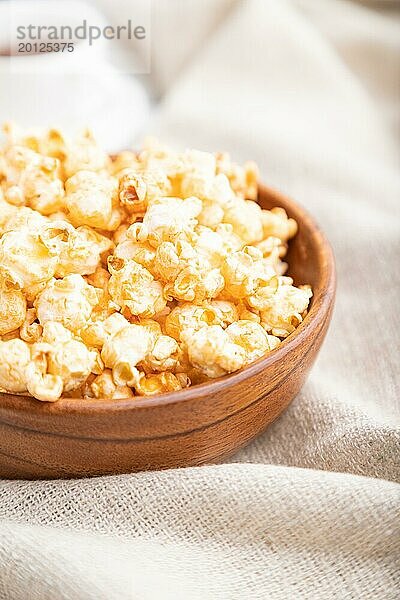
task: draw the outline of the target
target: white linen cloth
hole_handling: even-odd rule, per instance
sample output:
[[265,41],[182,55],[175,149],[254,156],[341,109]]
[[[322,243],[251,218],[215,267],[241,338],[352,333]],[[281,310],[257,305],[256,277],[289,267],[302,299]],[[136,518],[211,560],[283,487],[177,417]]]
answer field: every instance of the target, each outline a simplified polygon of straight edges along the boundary
[[155,83],[161,93],[169,83],[151,131],[178,145],[230,151],[236,160],[253,159],[259,163],[263,180],[294,197],[314,214],[334,246],[338,271],[338,296],[331,330],[307,384],[286,412],[262,436],[222,465],[74,481],[0,482],[0,599],[201,599],[396,599],[400,593],[400,421],[398,376],[399,330],[399,85],[400,37],[399,16],[393,3],[354,3],[337,0],[252,0],[221,3],[213,19],[200,19],[204,42],[192,45],[186,63],[178,51],[179,31],[174,31],[175,17],[188,22],[185,34],[196,28],[198,10],[212,10],[209,3],[172,1],[167,21],[155,18],[153,58],[155,75],[160,64],[172,66]]
[[[149,114],[150,104],[148,95],[138,80],[124,76],[125,70],[117,69],[110,64],[110,43],[105,38],[96,40],[95,45],[88,52],[88,43],[74,39],[74,51],[25,54],[12,59],[4,53],[10,42],[10,35],[17,25],[30,24],[34,26],[57,26],[58,30],[63,26],[74,28],[81,26],[84,20],[91,26],[103,27],[109,23],[95,6],[80,0],[0,0],[0,125],[5,121],[12,121],[25,128],[43,128],[56,127],[71,132],[89,127],[95,134],[97,140],[113,152],[129,146],[134,135],[140,134]],[[112,50],[118,50],[117,46],[112,46]]]

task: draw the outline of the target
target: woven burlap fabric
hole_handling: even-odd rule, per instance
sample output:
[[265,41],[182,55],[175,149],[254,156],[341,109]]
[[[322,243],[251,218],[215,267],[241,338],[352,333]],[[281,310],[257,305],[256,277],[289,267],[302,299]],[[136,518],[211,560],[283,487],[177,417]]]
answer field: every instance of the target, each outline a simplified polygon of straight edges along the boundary
[[397,484],[347,475],[273,466],[241,464],[107,478],[59,483],[4,483],[2,489],[8,515],[12,513],[13,521],[5,519],[0,524],[0,558],[3,570],[0,586],[1,595],[18,600],[50,598],[134,599],[273,598],[395,598],[398,581],[393,558],[400,530],[393,518],[398,502]]
[[[212,10],[211,3],[170,1],[167,19],[161,19],[166,3],[154,3],[153,58],[156,89],[165,95],[149,130],[180,146],[228,150],[237,160],[256,159],[265,181],[293,196],[314,214],[333,243],[339,278],[337,304],[330,332],[307,384],[285,414],[254,442],[223,465],[75,481],[29,482],[0,481],[0,597],[16,599],[277,599],[305,598],[394,599],[400,596],[400,459],[398,362],[399,344],[399,206],[400,190],[398,136],[400,29],[394,3],[356,3],[323,0],[220,2],[214,18],[196,19],[197,11]],[[184,61],[173,24],[186,18],[188,25],[182,36],[189,39],[190,28],[203,27]],[[162,65],[163,77],[156,79]]]

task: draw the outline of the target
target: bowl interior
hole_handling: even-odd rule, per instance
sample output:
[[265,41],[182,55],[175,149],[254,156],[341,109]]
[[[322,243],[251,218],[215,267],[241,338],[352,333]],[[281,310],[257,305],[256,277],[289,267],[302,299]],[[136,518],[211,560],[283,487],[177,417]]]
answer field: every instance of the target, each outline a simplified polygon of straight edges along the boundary
[[288,253],[284,259],[289,265],[287,274],[293,278],[296,285],[310,284],[313,289],[309,312],[302,324],[270,354],[257,360],[238,372],[194,386],[178,392],[172,392],[155,396],[131,399],[124,399],[111,401],[105,398],[100,400],[63,398],[55,403],[43,403],[31,398],[0,393],[1,403],[13,409],[37,413],[62,413],[66,410],[77,413],[116,409],[124,410],[134,408],[149,407],[183,401],[190,398],[207,396],[212,388],[214,392],[218,388],[234,384],[236,380],[245,378],[253,372],[261,370],[271,363],[284,358],[289,346],[295,346],[307,333],[308,326],[324,312],[323,308],[332,303],[335,290],[335,272],[333,256],[329,243],[313,220],[303,208],[288,198],[260,183],[258,201],[262,208],[269,209],[275,207],[283,207],[289,216],[295,219],[298,225],[298,231],[295,237],[290,241]]

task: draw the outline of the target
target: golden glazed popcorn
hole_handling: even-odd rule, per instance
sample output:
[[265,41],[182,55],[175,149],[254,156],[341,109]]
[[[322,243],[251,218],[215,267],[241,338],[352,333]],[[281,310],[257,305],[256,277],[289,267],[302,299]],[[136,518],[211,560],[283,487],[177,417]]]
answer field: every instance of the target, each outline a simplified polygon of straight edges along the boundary
[[236,371],[275,349],[296,328],[306,315],[312,293],[310,285],[294,286],[284,261],[290,239],[296,234],[297,224],[279,207],[264,211],[256,202],[258,172],[254,163],[237,166],[226,153],[210,153],[193,150],[176,152],[149,138],[140,152],[126,151],[110,158],[87,130],[74,139],[55,129],[41,133],[24,132],[11,125],[5,127],[6,140],[0,152],[0,391],[32,395],[41,401],[57,401],[60,397],[115,400],[175,391]]

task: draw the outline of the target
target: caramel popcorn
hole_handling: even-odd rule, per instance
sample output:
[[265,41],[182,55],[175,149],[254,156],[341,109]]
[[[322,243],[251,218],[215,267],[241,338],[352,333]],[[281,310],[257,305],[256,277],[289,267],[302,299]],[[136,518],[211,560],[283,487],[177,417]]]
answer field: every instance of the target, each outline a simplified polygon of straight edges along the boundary
[[302,286],[298,288],[292,285],[294,281],[288,277],[279,277],[278,284],[275,292],[270,295],[265,307],[260,311],[261,323],[266,330],[276,336],[284,338],[294,331],[303,319],[307,309],[312,293],[310,286]]
[[[51,340],[46,351],[47,357],[47,370],[49,374],[61,379],[63,386],[63,391],[67,392],[80,387],[91,373],[97,371],[98,356],[96,351],[90,350],[82,341],[73,338],[72,334],[68,330],[61,338],[59,331],[61,328],[60,324],[47,323],[44,327],[42,340]],[[47,344],[43,342],[32,345],[34,349]],[[55,331],[49,332],[49,325],[58,327]]]
[[269,284],[276,275],[272,267],[264,258],[260,250],[253,246],[245,246],[243,250],[229,254],[226,258],[221,268],[225,281],[225,293],[236,299],[249,299],[256,293],[259,288]]
[[73,274],[60,279],[53,279],[48,282],[43,290],[37,296],[34,302],[39,322],[42,326],[49,321],[60,322],[69,330],[76,333],[85,326],[92,313],[93,308],[99,301],[101,292],[86,282],[81,275]]
[[201,371],[208,377],[215,378],[237,370],[243,367],[246,363],[246,352],[242,347],[232,341],[230,337],[224,329],[218,325],[213,325],[204,327],[195,332],[190,331],[183,334],[183,341],[186,346],[190,363]]
[[107,230],[115,230],[121,223],[120,211],[114,207],[114,198],[117,192],[117,182],[109,175],[81,170],[67,180],[65,184],[66,194],[64,200],[64,205],[68,216],[72,224],[77,226],[82,225],[87,225],[91,227]]
[[295,220],[288,217],[284,209],[276,207],[268,211],[263,211],[261,216],[263,231],[263,237],[267,239],[271,236],[277,237],[283,242],[285,242],[296,234],[297,230],[297,224]]
[[54,276],[57,265],[57,251],[53,248],[49,246],[41,236],[39,231],[31,230],[27,228],[23,228],[10,231],[8,231],[3,234],[0,240],[0,270],[8,269],[9,275],[20,288],[26,291],[32,286],[39,284],[44,284]]
[[120,312],[114,312],[103,320],[101,319],[90,319],[87,325],[80,330],[80,337],[88,346],[100,349],[102,348],[106,340],[122,329],[130,325],[130,323]]
[[58,221],[46,226],[48,236],[52,235],[55,242],[59,241],[59,254],[57,268],[55,273],[56,277],[63,277],[69,274],[89,275],[94,273],[99,266],[102,256],[108,253],[113,248],[113,243],[105,236],[87,226],[82,226],[75,228],[71,225],[65,222],[60,227],[60,222]]
[[113,376],[114,380],[117,385],[127,385],[134,386],[140,375],[136,367],[138,363],[144,360],[150,351],[153,341],[152,333],[147,329],[139,325],[129,324],[105,341],[101,354],[102,359],[106,367],[112,369]]
[[258,171],[252,162],[239,167],[225,154],[188,150],[178,153],[148,138],[141,152],[124,151],[111,159],[87,130],[74,139],[55,129],[44,132],[23,132],[12,126],[5,126],[6,141],[0,151],[0,388],[10,393],[29,394],[42,401],[54,402],[63,397],[114,400],[171,392],[234,372],[274,350],[305,318],[312,293],[308,285],[296,287],[285,274],[287,266],[284,260],[290,239],[297,233],[297,224],[279,206],[265,211],[256,203]]
[[167,177],[163,172],[143,173],[130,169],[125,169],[119,183],[119,198],[122,205],[126,208],[128,212],[138,215],[144,215],[149,204],[161,197],[167,196],[171,193],[172,189],[171,185]]
[[142,376],[137,383],[136,388],[138,395],[152,395],[169,392],[178,391],[190,385],[190,379],[185,374],[181,373],[175,375],[169,372],[166,372],[153,375]]
[[63,169],[66,177],[70,177],[79,171],[88,171],[99,172],[106,171],[110,166],[110,159],[106,152],[98,146],[90,131],[86,130],[77,139],[69,140],[62,140],[62,135],[59,143],[64,145]]
[[143,235],[149,242],[152,246],[157,247],[162,241],[174,241],[180,238],[185,239],[189,238],[197,222],[196,217],[200,214],[202,207],[201,201],[197,198],[191,197],[184,199],[168,197],[162,197],[150,204],[143,219]]
[[105,369],[101,374],[96,377],[90,385],[91,391],[95,398],[102,398],[115,399],[133,397],[134,393],[130,387],[126,385],[119,386],[115,384],[111,370]]
[[18,208],[4,202],[0,204],[0,235],[8,231],[13,231],[23,228],[34,229],[32,230],[38,229],[47,223],[49,221],[38,212],[27,207],[18,207]]
[[111,256],[108,264],[111,275],[108,285],[108,289],[111,296],[115,303],[122,309],[127,308],[132,315],[147,317],[152,316],[163,310],[166,305],[166,300],[164,297],[162,284],[158,281],[157,282],[149,271],[134,260],[126,260]]
[[26,371],[31,359],[30,347],[23,341],[19,339],[13,339],[6,341],[0,341],[0,387],[10,392],[15,392],[19,393],[27,391],[26,378]]
[[262,210],[258,204],[252,201],[242,200],[238,199],[229,206],[224,212],[223,222],[231,224],[234,232],[247,244],[254,244],[261,241],[263,237]]
[[58,159],[42,155],[22,146],[13,146],[6,151],[3,163],[2,174],[5,179],[4,192],[5,201],[17,206],[28,206],[42,214],[46,215],[56,212],[61,207],[63,197],[65,193],[63,183],[60,177],[60,164]]
[[26,312],[25,318],[20,328],[19,333],[21,339],[27,342],[32,343],[39,341],[43,331],[43,327],[38,323],[36,309],[30,307]]
[[27,303],[23,292],[8,279],[4,277],[0,270],[0,336],[7,334],[19,328],[24,323],[26,316]]

